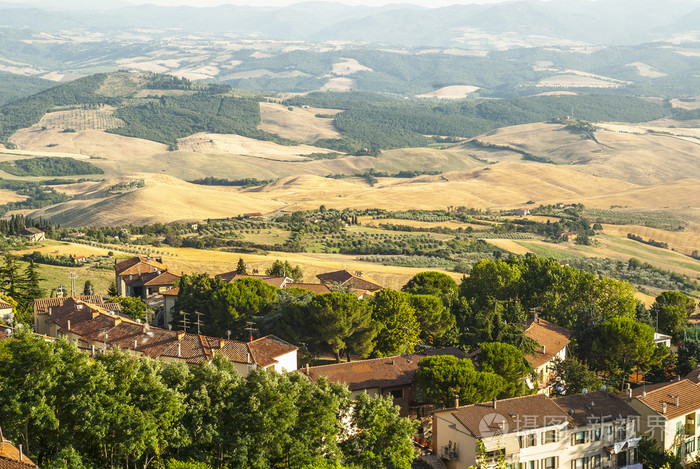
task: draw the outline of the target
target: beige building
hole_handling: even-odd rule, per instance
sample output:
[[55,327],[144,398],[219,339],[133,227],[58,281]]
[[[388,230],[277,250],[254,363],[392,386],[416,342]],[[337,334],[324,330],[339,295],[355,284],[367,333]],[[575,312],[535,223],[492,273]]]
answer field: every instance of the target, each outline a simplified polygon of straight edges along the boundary
[[[636,462],[635,448],[639,440],[636,434],[636,412],[619,397],[599,392],[556,399],[539,394],[437,411],[433,413],[433,449],[442,459],[447,469],[465,469],[471,466],[495,467],[501,458],[510,469],[600,469],[628,467]],[[479,453],[482,444],[484,454]]]
[[117,289],[117,294],[121,296],[139,297],[145,300],[153,294],[160,294],[172,288],[179,281],[180,276],[169,271],[166,265],[163,264],[161,258],[144,257],[135,257],[114,262],[115,282]]
[[699,456],[700,434],[700,385],[688,379],[679,381],[647,386],[638,388],[633,391],[634,398],[630,404],[641,416],[641,432],[655,439],[659,447],[678,456],[687,464]]

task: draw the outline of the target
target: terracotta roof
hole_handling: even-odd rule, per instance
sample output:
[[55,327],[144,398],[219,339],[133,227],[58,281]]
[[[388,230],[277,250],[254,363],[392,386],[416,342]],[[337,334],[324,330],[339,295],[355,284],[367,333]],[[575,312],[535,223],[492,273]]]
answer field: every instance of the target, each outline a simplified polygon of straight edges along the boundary
[[266,367],[275,363],[277,363],[276,357],[298,350],[299,348],[273,335],[269,335],[247,343],[248,348],[255,363],[262,367]]
[[358,276],[354,275],[346,270],[342,270],[319,274],[316,276],[323,284],[334,284],[336,283],[357,290],[366,290],[371,292],[384,289],[383,287],[375,283]]
[[692,382],[700,384],[700,366],[699,364],[696,368],[687,375],[686,375],[685,379],[687,379]]
[[632,389],[632,397],[636,397],[640,396],[645,393],[651,392],[652,391],[670,385],[678,380],[674,381],[671,381],[659,383],[647,384],[642,384],[642,385]]
[[169,289],[162,293],[163,296],[178,296],[179,294],[180,289],[179,287],[176,287]]
[[[526,324],[525,335],[534,340],[541,346],[534,354],[526,355],[525,358],[534,369],[552,360],[554,356],[567,346],[570,343],[571,331],[565,328],[539,318],[536,320],[531,320]],[[545,348],[543,353],[541,348],[543,345]]]
[[[684,380],[672,383],[655,390],[647,391],[646,396],[639,396],[635,398],[659,414],[663,415],[669,419],[700,409],[700,385],[687,380]],[[662,403],[666,403],[666,412],[662,414]],[[676,396],[679,401],[679,406],[675,405]]]
[[471,405],[445,411],[439,411],[435,413],[449,412],[475,437],[486,437],[501,432],[505,433],[532,428],[538,428],[570,421],[570,416],[551,399],[541,394],[498,400],[494,409],[492,402]]
[[14,307],[10,304],[0,300],[0,310],[5,309],[11,309]]
[[141,256],[131,258],[115,263],[114,267],[116,274],[120,276],[133,275],[139,275],[156,271],[167,271],[167,267],[159,261],[152,258],[140,257]]
[[38,466],[28,457],[24,454],[22,455],[22,459],[20,462],[20,454],[18,448],[13,445],[10,441],[5,439],[0,430],[0,469],[15,469],[38,468]]
[[324,284],[306,283],[289,283],[285,285],[285,288],[299,288],[311,292],[315,294],[323,294],[331,292],[331,290],[328,286]]
[[277,288],[283,288],[288,281],[292,280],[283,276],[275,276],[252,274],[239,274],[235,271],[231,271],[225,273],[219,274],[214,277],[219,278],[229,283],[242,278],[254,278],[259,279]]
[[453,355],[459,358],[466,358],[465,354],[460,349],[452,348],[432,349],[412,354],[390,357],[365,360],[312,367],[308,368],[308,376],[315,381],[321,376],[325,376],[331,381],[346,384],[351,391],[399,386],[407,386],[412,384],[414,374],[418,367],[418,362],[427,356],[440,355]]
[[[69,297],[55,297],[53,298],[43,298],[34,300],[34,310],[41,314],[48,314],[50,308],[60,307]],[[79,295],[72,298],[95,305],[102,305],[104,301],[101,295]]]
[[35,227],[26,227],[19,233],[22,235],[39,234],[44,233],[43,231]]
[[604,420],[608,421],[620,418],[625,418],[639,415],[632,407],[627,404],[621,396],[610,394],[604,391],[598,391],[585,394],[578,394],[554,398],[553,401],[563,410],[571,416],[571,425],[576,426],[588,425],[595,423],[600,423]]
[[65,333],[69,332],[80,337],[80,341],[86,345],[96,341],[102,343],[106,342],[108,348],[113,347],[137,351],[152,358],[167,357],[181,359],[191,365],[209,361],[219,352],[232,361],[266,367],[276,362],[276,357],[297,350],[297,347],[271,335],[248,343],[228,340],[151,327],[126,317],[115,314],[100,306],[86,303],[69,297],[61,306],[54,309],[48,321],[57,324],[61,332]]
[[167,271],[164,272],[155,272],[147,274],[141,275],[141,280],[143,281],[143,285],[148,286],[163,286],[172,285],[182,277]]

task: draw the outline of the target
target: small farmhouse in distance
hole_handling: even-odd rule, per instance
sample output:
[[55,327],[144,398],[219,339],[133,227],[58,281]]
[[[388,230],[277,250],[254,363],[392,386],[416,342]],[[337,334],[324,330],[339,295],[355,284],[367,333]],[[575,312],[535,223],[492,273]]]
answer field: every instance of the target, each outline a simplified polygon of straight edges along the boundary
[[45,240],[45,233],[41,230],[37,228],[33,227],[28,227],[19,232],[19,236],[25,239],[30,242],[37,242]]

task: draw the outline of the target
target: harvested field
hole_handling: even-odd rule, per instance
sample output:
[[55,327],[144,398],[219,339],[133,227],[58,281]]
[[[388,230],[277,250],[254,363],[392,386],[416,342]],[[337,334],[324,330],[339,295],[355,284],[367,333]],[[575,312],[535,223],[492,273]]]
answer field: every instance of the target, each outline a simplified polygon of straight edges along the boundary
[[322,91],[350,91],[355,85],[354,79],[343,77],[336,77],[331,79],[319,89]]
[[[260,108],[262,121],[258,128],[291,140],[309,144],[321,139],[328,139],[341,138],[334,125],[332,118],[320,118],[315,115],[334,115],[341,111],[327,109],[294,107],[291,111],[287,107],[280,104],[260,102]],[[318,149],[319,153],[324,150]]]
[[424,98],[431,98],[454,99],[462,99],[475,92],[480,88],[480,87],[464,85],[453,85],[444,87],[425,94],[418,95],[415,97]]
[[198,153],[223,153],[237,155],[245,155],[282,161],[306,161],[307,159],[300,155],[306,154],[327,152],[331,151],[305,145],[289,146],[281,145],[271,142],[258,140],[238,135],[230,134],[199,133],[178,140],[178,147],[183,151]]
[[372,71],[372,69],[361,64],[355,59],[349,58],[343,58],[343,62],[339,62],[334,64],[331,72],[335,75],[348,75],[353,74],[360,71]]

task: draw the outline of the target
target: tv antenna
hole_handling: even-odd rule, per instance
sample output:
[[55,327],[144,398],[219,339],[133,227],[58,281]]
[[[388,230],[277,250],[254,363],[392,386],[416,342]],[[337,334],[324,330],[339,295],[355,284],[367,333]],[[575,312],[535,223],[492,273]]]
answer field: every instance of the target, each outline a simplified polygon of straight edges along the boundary
[[76,280],[78,277],[77,273],[73,272],[71,272],[68,276],[71,282],[71,297],[76,296]]
[[180,322],[183,328],[183,331],[187,332],[188,317],[188,313],[183,311],[180,311],[180,314],[183,318]]
[[196,327],[197,325],[197,335],[201,335],[200,331],[201,321],[201,317],[203,313],[197,311],[196,310],[194,314],[197,316]]
[[245,329],[248,333],[249,337],[249,341],[253,342],[254,338],[253,334],[259,330],[253,326],[256,324],[253,322],[246,322],[246,327]]

